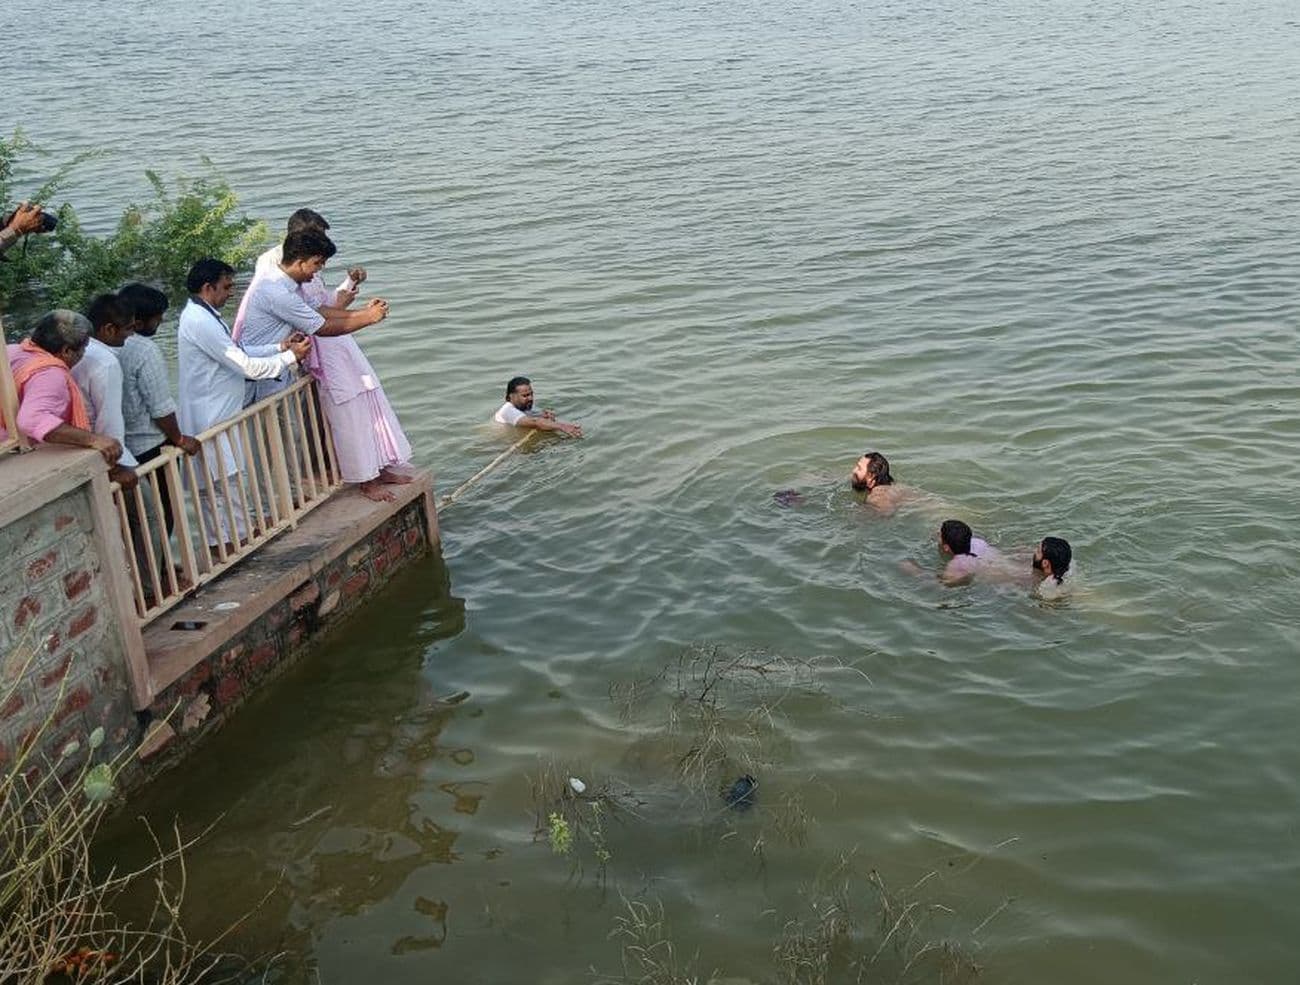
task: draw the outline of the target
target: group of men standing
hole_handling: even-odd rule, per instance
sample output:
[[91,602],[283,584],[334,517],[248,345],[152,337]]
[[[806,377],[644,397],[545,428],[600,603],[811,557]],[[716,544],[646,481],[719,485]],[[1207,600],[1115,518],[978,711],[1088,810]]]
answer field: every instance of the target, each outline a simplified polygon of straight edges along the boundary
[[[321,412],[332,436],[339,476],[374,501],[395,498],[388,485],[412,482],[411,449],[374,370],[352,335],[388,316],[388,303],[378,298],[353,308],[367,271],[355,266],[337,290],[328,290],[320,270],[336,252],[326,219],[310,209],[300,209],[290,217],[285,240],[262,255],[232,327],[221,314],[234,289],[235,269],[217,258],[200,259],[187,274],[188,301],[179,316],[177,343],[179,399],[173,399],[162,354],[152,339],[167,309],[167,296],[144,285],[129,285],[116,294],[96,296],[84,315],[58,310],[41,318],[30,337],[7,348],[19,395],[18,427],[29,439],[98,449],[108,464],[111,477],[128,489],[136,484],[135,469],[170,444],[193,456],[200,450],[195,436],[236,416],[244,408],[291,385],[299,368],[317,379]],[[256,453],[227,432],[204,454],[213,487],[202,498],[209,544],[237,543],[246,536],[241,476]],[[171,531],[170,498],[163,487],[167,531]],[[295,438],[309,444],[309,434]]]

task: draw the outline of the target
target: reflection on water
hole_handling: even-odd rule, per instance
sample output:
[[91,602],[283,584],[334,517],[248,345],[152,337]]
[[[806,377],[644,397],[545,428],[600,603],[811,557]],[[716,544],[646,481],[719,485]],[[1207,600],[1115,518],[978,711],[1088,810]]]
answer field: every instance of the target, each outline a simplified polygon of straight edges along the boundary
[[[473,712],[445,702],[422,674],[422,657],[434,643],[463,629],[464,602],[451,594],[446,569],[439,558],[402,573],[360,617],[331,632],[326,645],[253,701],[216,737],[214,755],[200,755],[145,793],[135,811],[159,830],[178,820],[187,836],[213,826],[189,860],[189,905],[195,924],[210,935],[245,910],[257,907],[236,938],[243,953],[309,955],[321,927],[362,915],[400,893],[412,874],[429,865],[456,862],[458,830],[415,806],[429,772],[468,750],[443,748],[442,735],[456,715]],[[427,926],[392,942],[394,953],[439,946],[446,935],[447,902],[417,896],[408,904]],[[136,821],[121,817],[106,834],[102,855],[130,858],[141,849]],[[442,785],[456,798],[456,810],[471,813],[479,797],[450,782]]]

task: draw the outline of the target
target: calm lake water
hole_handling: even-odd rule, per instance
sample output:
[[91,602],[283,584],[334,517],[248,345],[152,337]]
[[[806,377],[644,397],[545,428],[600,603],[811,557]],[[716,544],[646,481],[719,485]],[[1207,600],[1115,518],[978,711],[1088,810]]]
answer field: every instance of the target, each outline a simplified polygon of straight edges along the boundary
[[[209,934],[267,897],[234,940],[240,950],[279,952],[279,981],[571,983],[618,971],[621,898],[662,903],[682,960],[755,982],[776,980],[772,949],[787,921],[808,919],[848,855],[855,925],[876,981],[940,981],[930,953],[902,972],[926,940],[952,940],[996,983],[1272,983],[1299,979],[1297,535],[1300,11],[1290,2],[811,0],[806,3],[414,2],[181,4],[4,0],[3,35],[41,39],[3,67],[3,126],[19,122],[59,159],[95,146],[115,153],[80,169],[68,195],[92,224],[147,194],[142,169],[197,172],[208,155],[253,213],[275,223],[306,203],[329,216],[345,262],[364,262],[394,314],[362,336],[423,462],[449,491],[509,442],[485,424],[511,374],[528,373],[543,403],[584,424],[585,442],[549,441],[513,458],[443,516],[445,562],[411,571],[138,805],[155,823],[214,828],[190,857],[193,929]],[[1073,542],[1079,569],[1074,597],[1053,604],[991,585],[949,589],[899,570],[907,557],[937,570],[932,529],[951,514],[1008,550],[1056,533]],[[721,729],[735,757],[692,786],[678,771],[699,704],[670,702],[676,671],[619,705],[631,682],[714,652],[724,661],[755,651],[785,670],[725,688]],[[564,859],[535,837],[529,778],[551,759],[627,807],[604,819],[605,874],[589,842]],[[938,502],[880,518],[848,491],[846,470],[870,446]],[[755,810],[727,812],[716,790],[747,769],[760,781]],[[896,895],[884,927],[870,870]],[[105,846],[109,858],[139,857],[134,833]],[[773,491],[803,489],[804,504],[781,509]]]

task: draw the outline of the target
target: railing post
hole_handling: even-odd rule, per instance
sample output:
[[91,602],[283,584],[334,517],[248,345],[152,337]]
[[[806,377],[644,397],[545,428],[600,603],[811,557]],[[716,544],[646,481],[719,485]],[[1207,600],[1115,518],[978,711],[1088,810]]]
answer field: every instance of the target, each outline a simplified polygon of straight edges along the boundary
[[296,525],[296,510],[293,502],[292,487],[288,465],[280,410],[282,403],[278,402],[263,409],[259,413],[270,447],[271,468],[276,497],[279,501],[281,518],[292,518],[291,525]]
[[106,596],[114,611],[120,631],[135,710],[149,708],[154,696],[143,639],[130,585],[128,572],[135,559],[128,557],[127,546],[123,543],[108,476],[101,460],[96,457],[96,467],[90,481],[90,505],[94,541],[101,561]]

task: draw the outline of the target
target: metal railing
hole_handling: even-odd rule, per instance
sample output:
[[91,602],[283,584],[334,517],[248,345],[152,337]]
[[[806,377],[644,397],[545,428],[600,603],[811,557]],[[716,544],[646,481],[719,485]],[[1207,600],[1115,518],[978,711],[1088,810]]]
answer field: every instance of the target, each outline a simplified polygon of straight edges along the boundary
[[313,379],[306,377],[199,435],[200,453],[191,457],[168,445],[159,456],[137,468],[138,486],[128,491],[113,483],[112,495],[127,552],[137,618],[142,627],[258,549],[278,533],[291,528],[342,485],[333,442],[320,410]]
[[[1,358],[0,365],[0,412],[0,455],[19,450],[24,450],[29,446],[17,428],[18,396],[8,358]],[[0,330],[0,344],[3,344],[3,332]]]

